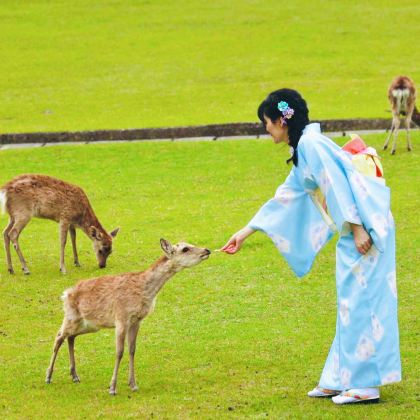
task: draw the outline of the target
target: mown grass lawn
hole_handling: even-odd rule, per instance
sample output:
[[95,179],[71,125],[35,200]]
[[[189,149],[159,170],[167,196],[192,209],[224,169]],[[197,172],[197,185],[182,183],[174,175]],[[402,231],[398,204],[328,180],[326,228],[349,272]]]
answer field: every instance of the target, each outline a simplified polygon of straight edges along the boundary
[[256,120],[256,107],[269,91],[282,87],[293,87],[300,90],[309,103],[312,118],[390,117],[386,91],[392,79],[399,74],[407,74],[420,84],[420,53],[416,43],[420,36],[420,3],[415,0],[386,1],[382,0],[325,2],[309,0],[290,1],[266,0],[215,0],[208,2],[193,0],[161,0],[65,1],[33,0],[29,1],[1,0],[0,5],[1,41],[0,48],[0,133],[189,125]]
[[[248,418],[415,418],[418,413],[419,362],[418,353],[418,251],[419,247],[418,202],[419,131],[413,134],[414,152],[404,151],[402,135],[396,157],[385,153],[383,161],[392,194],[392,204],[397,226],[399,305],[403,382],[383,388],[381,404],[372,406],[336,407],[330,401],[308,399],[305,393],[316,384],[334,334],[335,320],[334,243],[330,243],[319,256],[311,274],[300,280],[295,278],[268,238],[257,233],[235,257],[215,253],[201,265],[180,273],[167,284],[159,295],[155,312],[145,320],[140,329],[136,362],[139,392],[133,394],[127,386],[128,362],[126,352],[120,372],[118,395],[112,399],[107,391],[114,363],[114,330],[105,330],[76,339],[76,356],[81,384],[72,384],[68,371],[67,347],[60,352],[52,385],[43,383],[54,337],[62,320],[60,293],[78,280],[111,273],[143,270],[160,255],[159,237],[174,241],[184,240],[212,249],[219,248],[235,230],[243,226],[285,177],[289,169],[284,163],[288,152],[266,140],[199,142],[149,142],[48,147],[22,150],[4,150],[0,152],[0,184],[22,172],[44,173],[60,177],[84,187],[100,219],[107,228],[122,227],[106,270],[97,269],[90,241],[79,233],[81,268],[71,266],[71,246],[67,247],[68,274],[64,276],[58,272],[59,245],[57,224],[35,218],[23,232],[20,243],[32,272],[28,277],[20,273],[18,259],[13,255],[17,275],[7,274],[3,248],[0,252],[0,412],[2,418],[224,418],[229,417]],[[366,141],[379,149],[384,135],[369,135]],[[8,220],[2,215],[1,226]]]

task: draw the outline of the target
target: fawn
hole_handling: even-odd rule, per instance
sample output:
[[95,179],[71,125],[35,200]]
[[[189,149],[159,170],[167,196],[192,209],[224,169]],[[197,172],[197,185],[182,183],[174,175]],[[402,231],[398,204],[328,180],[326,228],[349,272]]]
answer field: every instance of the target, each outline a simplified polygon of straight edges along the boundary
[[110,395],[115,395],[119,365],[123,355],[125,337],[127,336],[129,351],[129,385],[132,391],[138,391],[134,371],[134,359],[137,335],[140,323],[147,315],[153,311],[157,295],[168,279],[181,270],[198,264],[209,257],[210,250],[203,248],[199,248],[183,242],[173,245],[164,239],[160,239],[161,247],[164,252],[163,256],[144,272],[135,272],[96,278],[82,281],[72,288],[66,290],[63,295],[64,309],[64,320],[55,340],[51,361],[46,374],[46,382],[50,384],[57,354],[63,342],[67,339],[68,343],[70,359],[70,373],[75,383],[80,381],[76,371],[74,353],[74,345],[75,337],[81,334],[95,332],[103,328],[115,328],[116,340],[116,354],[115,365],[109,391]]
[[19,246],[19,235],[32,217],[46,218],[58,222],[60,226],[61,251],[60,258],[60,272],[66,273],[64,258],[64,251],[67,239],[67,233],[70,232],[75,265],[80,267],[76,245],[76,227],[82,229],[92,241],[98,264],[100,268],[105,268],[107,257],[111,254],[113,238],[118,234],[118,228],[108,234],[97,218],[84,191],[79,187],[49,176],[32,174],[24,174],[16,177],[0,188],[0,200],[3,212],[7,211],[10,217],[9,222],[3,233],[8,269],[9,273],[14,274],[10,250],[10,242],[12,242],[20,260],[24,274],[31,274]]
[[405,115],[405,121],[407,137],[407,147],[408,151],[412,151],[409,128],[412,120],[418,125],[419,123],[419,114],[415,105],[416,97],[416,89],[413,80],[405,76],[397,76],[392,82],[388,90],[388,97],[391,104],[393,118],[390,132],[384,144],[383,149],[387,149],[390,138],[394,133],[393,144],[391,154],[395,154],[396,150],[396,142],[398,134],[398,130],[400,125],[400,115]]

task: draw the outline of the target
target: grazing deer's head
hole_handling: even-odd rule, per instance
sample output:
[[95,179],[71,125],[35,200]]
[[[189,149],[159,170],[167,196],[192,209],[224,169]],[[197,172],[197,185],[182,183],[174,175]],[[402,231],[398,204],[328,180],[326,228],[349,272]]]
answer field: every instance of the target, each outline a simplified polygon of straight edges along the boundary
[[183,242],[178,243],[174,245],[170,244],[170,242],[162,238],[160,241],[162,249],[169,260],[170,259],[178,268],[185,268],[193,266],[198,264],[202,261],[209,258],[209,256],[211,253],[209,249],[205,248],[200,248],[190,244]]
[[420,128],[420,113],[415,105],[412,117],[412,121]]
[[119,228],[114,229],[112,232],[108,233],[97,228],[98,227],[91,226],[89,230],[90,235],[93,242],[93,246],[96,256],[99,268],[105,268],[107,259],[112,252],[112,243],[119,230]]

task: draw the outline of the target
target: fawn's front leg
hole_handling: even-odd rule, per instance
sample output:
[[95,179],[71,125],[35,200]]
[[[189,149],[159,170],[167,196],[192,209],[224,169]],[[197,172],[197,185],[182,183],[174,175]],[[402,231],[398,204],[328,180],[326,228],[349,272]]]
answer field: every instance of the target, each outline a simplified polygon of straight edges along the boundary
[[127,330],[125,324],[118,322],[115,329],[116,335],[116,356],[114,369],[113,374],[110,385],[109,392],[110,395],[116,395],[116,389],[117,379],[119,367],[124,351],[124,343]]

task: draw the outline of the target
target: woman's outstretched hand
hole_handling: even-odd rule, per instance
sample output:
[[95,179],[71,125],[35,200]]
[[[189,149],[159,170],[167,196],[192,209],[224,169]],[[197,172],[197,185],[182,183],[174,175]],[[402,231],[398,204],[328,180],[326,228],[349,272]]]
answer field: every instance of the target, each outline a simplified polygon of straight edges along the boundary
[[251,228],[247,226],[242,229],[233,235],[228,241],[220,250],[229,254],[234,254],[239,251],[243,243],[248,236],[249,236],[256,231],[252,229]]
[[351,228],[353,233],[355,245],[359,253],[363,254],[363,255],[367,253],[371,247],[373,243],[371,238],[367,231],[365,230],[363,226],[354,224],[351,224]]

